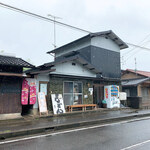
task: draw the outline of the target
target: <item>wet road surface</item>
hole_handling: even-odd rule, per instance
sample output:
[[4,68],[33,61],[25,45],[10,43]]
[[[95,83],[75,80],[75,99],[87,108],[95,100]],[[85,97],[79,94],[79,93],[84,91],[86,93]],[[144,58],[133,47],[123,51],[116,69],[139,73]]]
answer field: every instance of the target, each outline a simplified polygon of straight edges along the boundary
[[60,117],[53,117],[41,119],[33,120],[34,121],[30,120],[29,122],[18,122],[13,124],[9,124],[9,123],[4,125],[0,123],[0,132],[3,132],[11,130],[12,131],[20,130],[24,129],[32,129],[41,127],[50,126],[54,126],[62,124],[74,123],[82,121],[93,121],[99,119],[104,119],[108,118],[110,119],[116,117],[121,117],[130,116],[134,114],[134,115],[143,113],[143,110],[142,112],[134,113],[133,114],[131,110],[124,110],[119,111],[111,111],[100,113],[99,112],[92,114],[89,115],[88,113],[83,115],[68,116]]
[[68,133],[61,133],[56,135],[37,138],[35,139],[22,141],[6,144],[0,144],[0,150],[132,150],[149,150],[150,148],[150,119],[146,120],[144,120],[119,124],[115,124],[103,127],[96,128],[84,130],[70,132]]

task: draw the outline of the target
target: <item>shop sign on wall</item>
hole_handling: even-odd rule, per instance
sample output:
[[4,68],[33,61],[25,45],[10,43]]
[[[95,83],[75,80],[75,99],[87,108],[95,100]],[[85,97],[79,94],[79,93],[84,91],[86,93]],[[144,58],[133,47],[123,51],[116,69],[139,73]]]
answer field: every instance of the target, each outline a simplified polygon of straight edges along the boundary
[[63,101],[62,94],[51,94],[52,102],[53,106],[53,110],[54,114],[60,114],[65,113],[64,102]]
[[23,80],[22,87],[21,100],[21,104],[24,105],[28,105],[28,104],[32,105],[36,103],[36,80],[35,79],[27,78]]
[[90,95],[93,95],[93,88],[89,88]]
[[108,88],[105,88],[105,94],[107,100],[108,98]]

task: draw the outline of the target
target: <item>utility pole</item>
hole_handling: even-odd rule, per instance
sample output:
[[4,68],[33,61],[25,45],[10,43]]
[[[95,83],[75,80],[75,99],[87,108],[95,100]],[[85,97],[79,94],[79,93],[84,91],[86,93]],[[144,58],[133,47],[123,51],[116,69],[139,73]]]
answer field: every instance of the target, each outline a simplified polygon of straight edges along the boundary
[[121,59],[122,71],[124,67],[124,56],[122,56]]
[[54,22],[54,43],[53,44],[55,50],[57,46],[56,45],[56,19],[62,19],[62,18],[49,14],[48,15],[48,16],[53,18]]
[[136,56],[135,58],[135,72],[137,76],[136,70],[137,72],[137,65]]

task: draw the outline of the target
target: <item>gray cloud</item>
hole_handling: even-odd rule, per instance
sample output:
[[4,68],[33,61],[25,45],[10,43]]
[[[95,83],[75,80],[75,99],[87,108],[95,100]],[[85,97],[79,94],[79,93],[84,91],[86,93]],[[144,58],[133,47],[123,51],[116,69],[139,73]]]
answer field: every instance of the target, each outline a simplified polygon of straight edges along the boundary
[[[117,35],[125,41],[133,43],[138,43],[150,32],[149,28],[150,24],[149,16],[150,10],[149,11],[150,3],[148,0],[139,1],[133,0],[114,0],[72,0],[62,0],[64,1],[56,0],[29,0],[23,0],[19,1],[15,0],[1,0],[1,2],[33,12],[45,16],[48,14],[52,14],[58,16],[62,18],[60,21],[76,26],[95,32],[112,29]],[[53,48],[52,44],[53,42],[53,24],[14,12],[0,7],[0,18],[1,22],[0,29],[0,49],[5,50],[5,52],[11,52],[16,53],[16,55],[25,59],[29,58],[34,64],[39,65],[45,62],[53,61],[53,58],[45,53]],[[60,46],[78,38],[87,34],[57,25],[56,27],[57,33],[57,46]],[[148,64],[150,61],[148,57],[150,52],[142,51],[137,53],[138,50],[134,50],[132,54],[134,55],[126,62],[126,67],[124,64],[124,68],[134,68],[134,57],[138,58],[137,59],[137,64],[138,69],[150,70],[150,66]],[[126,51],[131,51],[128,49],[121,52],[122,56]],[[125,59],[131,55],[125,55],[124,58]]]

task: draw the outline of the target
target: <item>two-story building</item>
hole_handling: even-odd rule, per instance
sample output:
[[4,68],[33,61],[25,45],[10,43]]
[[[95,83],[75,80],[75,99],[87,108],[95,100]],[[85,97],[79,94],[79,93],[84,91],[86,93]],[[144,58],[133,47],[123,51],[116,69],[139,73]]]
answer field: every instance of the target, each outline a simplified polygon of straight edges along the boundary
[[[54,93],[55,94],[62,94],[63,96],[65,106],[69,105],[82,104],[100,103],[104,98],[104,85],[120,84],[121,71],[120,68],[120,50],[128,47],[126,43],[121,40],[114,32],[110,30],[111,31],[107,31],[101,32],[88,34],[88,35],[74,41],[70,43],[55,49],[51,51],[47,52],[48,54],[53,53],[55,56],[55,60],[52,62],[44,64],[40,66],[35,69],[29,71],[28,73],[33,74],[37,80],[37,84],[39,87],[37,92],[42,91],[46,92],[49,107],[49,111],[51,108],[51,104],[50,95]],[[38,108],[38,103],[33,107]]]

